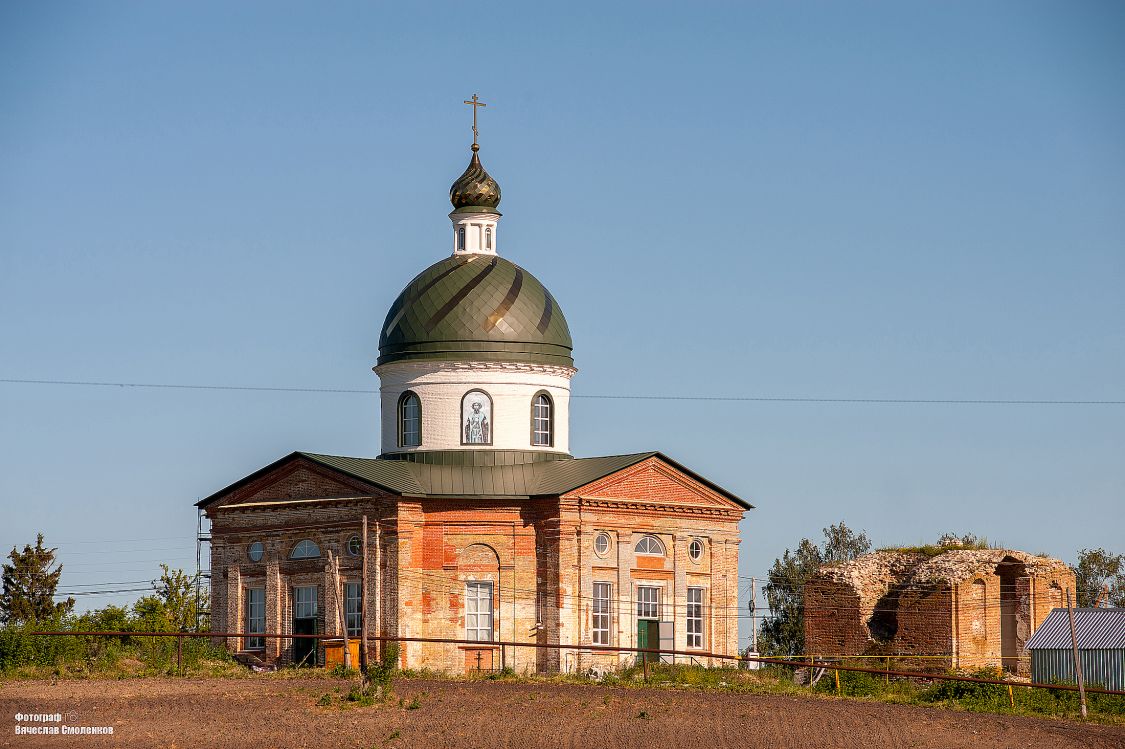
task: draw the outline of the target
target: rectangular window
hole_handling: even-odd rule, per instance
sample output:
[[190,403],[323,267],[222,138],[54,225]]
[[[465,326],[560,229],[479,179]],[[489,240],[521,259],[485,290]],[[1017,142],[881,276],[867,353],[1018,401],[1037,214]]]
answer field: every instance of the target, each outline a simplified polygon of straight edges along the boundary
[[611,609],[611,584],[606,582],[594,582],[593,587],[593,597],[592,630],[593,644],[600,645],[610,645]]
[[642,619],[655,620],[659,619],[659,604],[660,588],[648,586],[639,586],[637,589],[637,618]]
[[477,641],[493,641],[493,584],[489,582],[467,582],[466,587],[466,639]]
[[[256,634],[260,635],[265,632],[265,588],[247,588],[246,593],[246,632],[252,635]],[[264,638],[259,636],[248,636],[245,642],[246,650],[259,650],[264,649]]]
[[687,591],[687,648],[703,648],[703,588],[689,587]]
[[301,619],[316,618],[318,614],[317,597],[317,587],[315,586],[301,586],[293,588],[294,598],[294,619]]
[[349,637],[357,637],[361,635],[362,617],[362,609],[361,586],[360,582],[347,582],[345,586],[346,625]]

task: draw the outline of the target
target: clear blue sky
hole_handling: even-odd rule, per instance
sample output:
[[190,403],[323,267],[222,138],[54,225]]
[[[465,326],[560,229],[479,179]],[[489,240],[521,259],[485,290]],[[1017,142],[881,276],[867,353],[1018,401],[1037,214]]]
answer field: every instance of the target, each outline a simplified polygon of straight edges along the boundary
[[[1125,5],[1109,2],[489,4],[73,3],[5,2],[0,11],[0,377],[372,389],[379,325],[404,283],[449,251],[447,187],[467,163],[471,115],[461,101],[476,91],[490,105],[482,114],[482,160],[504,189],[501,253],[537,274],[563,304],[576,344],[576,394],[1125,400]],[[785,548],[841,519],[885,545],[931,540],[952,529],[1072,561],[1084,545],[1125,549],[1125,406],[872,405],[576,400],[572,416],[573,452],[588,455],[660,449],[757,504],[743,525],[742,573],[760,575]],[[151,579],[159,559],[193,567],[194,500],[295,449],[353,455],[378,453],[377,399],[364,395],[114,389],[0,384],[0,548],[30,541],[38,530],[61,547],[65,587]]]

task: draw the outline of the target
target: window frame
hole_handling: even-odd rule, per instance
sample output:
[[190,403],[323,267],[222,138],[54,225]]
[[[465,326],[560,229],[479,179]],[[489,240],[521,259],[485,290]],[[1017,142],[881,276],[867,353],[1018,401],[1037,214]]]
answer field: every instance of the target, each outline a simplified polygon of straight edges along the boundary
[[485,229],[485,250],[493,250],[493,230],[491,226],[487,226]]
[[466,248],[466,230],[463,225],[457,228],[457,250],[463,252]]
[[[612,547],[612,540],[609,533],[604,531],[596,533],[593,544],[593,549],[596,555],[601,558],[607,557]],[[601,540],[605,540],[606,548],[603,550],[599,550],[598,545]]]
[[[686,642],[687,648],[700,649],[704,648],[704,614],[705,588],[697,586],[689,586],[687,590],[686,605],[686,628],[687,638]],[[697,597],[699,600],[693,601],[693,597]]]
[[[244,639],[244,650],[265,650],[265,638],[257,635],[264,634],[266,617],[265,606],[265,586],[246,586],[244,595],[245,605],[245,625],[248,636]],[[253,601],[254,595],[259,593],[260,601]]]
[[[420,397],[413,390],[407,390],[400,395],[396,412],[398,443],[398,447],[421,447],[423,435],[422,431],[423,425],[423,415]],[[417,420],[416,443],[409,442],[407,438],[408,432],[406,428],[407,420],[405,409],[412,401],[416,405],[417,411],[416,422]]]
[[612,636],[612,582],[594,581],[592,591],[593,604],[591,610],[591,643],[597,645],[610,645]]
[[[706,550],[706,546],[702,540],[698,538],[694,538],[689,542],[688,549],[688,555],[690,560],[695,563],[701,562]],[[693,549],[698,545],[699,554],[694,554]]]
[[[637,585],[636,591],[636,618],[639,620],[660,621],[660,614],[662,591],[661,586],[641,585]],[[652,601],[647,594],[649,591],[653,592]]]
[[[345,543],[345,549],[349,556],[356,557],[360,557],[362,553],[362,541],[358,534],[354,534],[349,537]],[[353,549],[353,543],[355,548]]]
[[[640,555],[665,557],[666,553],[664,545],[655,535],[649,534],[644,534],[634,545],[634,553]],[[658,551],[653,551],[649,549],[654,543]],[[639,547],[647,542],[645,551]]]
[[[247,547],[247,557],[251,563],[258,563],[264,558],[265,548],[263,542],[259,541],[253,541]],[[255,557],[255,552],[258,555]]]
[[[465,639],[476,642],[493,642],[495,618],[494,593],[495,587],[492,580],[467,580],[465,584]],[[487,610],[483,612],[480,608],[481,603],[487,603]],[[487,617],[486,623],[482,625],[482,617]],[[483,633],[488,637],[480,637]]]
[[[316,542],[310,539],[302,539],[294,545],[288,557],[291,560],[303,560],[320,558],[322,555],[320,547]],[[317,552],[314,554],[306,553],[310,545]],[[303,550],[300,555],[298,555],[298,550]]]
[[[293,585],[292,590],[293,619],[315,619],[319,617],[319,587],[315,584],[310,585]],[[311,591],[311,600],[302,600],[302,593],[307,593]],[[311,604],[311,615],[308,611]],[[306,614],[301,616],[302,609]]]
[[349,581],[344,583],[345,613],[345,627],[349,637],[359,637],[362,632],[362,615],[363,611],[362,590],[362,585],[360,581]]
[[[536,447],[554,447],[554,426],[555,406],[553,398],[547,390],[540,390],[532,396],[530,416],[531,420],[531,446]],[[537,412],[539,408],[539,402],[542,397],[546,402],[546,417],[540,417]],[[539,429],[539,421],[546,421],[546,430]],[[539,442],[539,434],[545,434],[545,441]]]

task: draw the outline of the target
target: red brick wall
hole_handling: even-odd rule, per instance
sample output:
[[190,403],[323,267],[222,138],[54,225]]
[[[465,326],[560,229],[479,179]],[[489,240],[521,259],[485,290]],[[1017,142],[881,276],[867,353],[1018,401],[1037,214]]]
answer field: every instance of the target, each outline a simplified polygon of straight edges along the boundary
[[[359,487],[308,465],[285,466],[212,505],[213,629],[244,629],[244,589],[250,585],[266,587],[267,632],[291,632],[293,585],[320,585],[320,632],[339,633],[334,584],[326,566],[328,550],[339,556],[342,576],[348,581],[359,577],[360,560],[346,553],[347,540],[358,533],[362,514],[369,517],[368,629],[374,634],[461,639],[466,636],[464,594],[467,581],[488,580],[494,584],[494,639],[518,642],[590,643],[592,582],[606,578],[614,584],[615,608],[612,644],[635,645],[635,583],[657,580],[664,588],[665,617],[676,622],[676,648],[686,647],[686,588],[694,585],[706,589],[704,650],[737,652],[738,530],[742,509],[655,459],[563,498],[508,501],[474,499],[406,499]],[[523,671],[573,670],[594,664],[592,655],[533,648],[495,649],[494,662]],[[461,671],[472,648],[452,644],[404,643],[400,649],[402,666]],[[643,533],[656,534],[665,545],[666,557],[637,559],[632,547]],[[295,543],[307,537],[321,546],[322,559],[298,561],[287,558]],[[614,535],[614,559],[597,559],[591,543],[602,530]],[[267,659],[290,659],[291,641],[267,641]],[[247,546],[255,540],[265,543],[266,556],[257,564],[247,559]],[[705,543],[704,557],[697,562],[688,558],[688,544],[696,537]],[[248,507],[247,502],[314,499],[319,502]],[[630,656],[602,660],[628,662]]]

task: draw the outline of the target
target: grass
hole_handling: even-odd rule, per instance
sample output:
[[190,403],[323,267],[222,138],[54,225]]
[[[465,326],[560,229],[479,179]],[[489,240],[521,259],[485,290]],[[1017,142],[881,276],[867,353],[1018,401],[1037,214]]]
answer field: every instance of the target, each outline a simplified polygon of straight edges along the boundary
[[[484,674],[453,676],[429,669],[398,670],[398,649],[387,647],[382,660],[368,668],[368,686],[340,685],[341,680],[357,679],[358,671],[284,668],[272,673],[254,673],[237,663],[221,649],[199,640],[190,647],[185,639],[184,657],[185,677],[228,678],[271,680],[322,679],[337,692],[318,695],[317,706],[368,707],[385,703],[393,697],[392,682],[402,679],[515,682],[519,683],[600,685],[634,689],[689,689],[728,691],[746,694],[808,696],[824,699],[859,699],[964,710],[975,712],[1075,719],[1080,715],[1078,694],[1060,689],[1031,689],[1014,682],[1010,697],[1007,686],[958,682],[919,683],[859,672],[839,671],[839,692],[834,671],[828,671],[815,687],[797,686],[792,679],[792,667],[770,666],[757,670],[662,664],[650,664],[647,682],[640,666],[629,666],[597,679],[578,674],[518,674],[510,669]],[[24,679],[119,679],[165,677],[175,674],[174,645],[170,663],[167,649],[143,641],[111,647],[61,649],[55,663],[9,666],[0,672],[0,682]],[[1091,721],[1125,726],[1125,696],[1089,694],[1087,701]],[[398,702],[404,710],[420,709],[425,692]],[[997,678],[994,670],[972,674],[987,678]],[[533,691],[528,700],[539,698]]]

